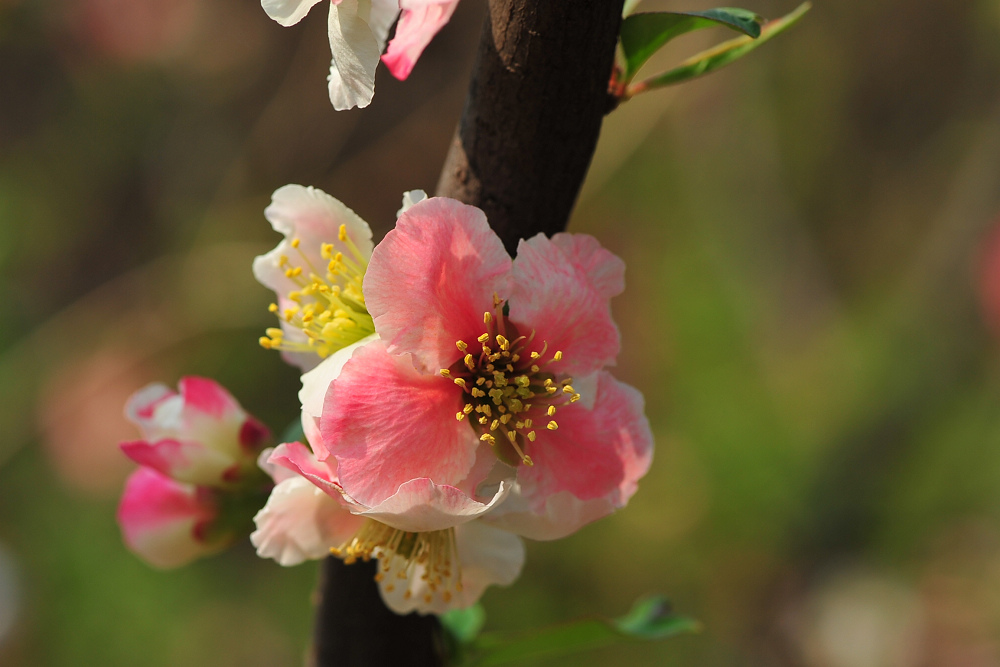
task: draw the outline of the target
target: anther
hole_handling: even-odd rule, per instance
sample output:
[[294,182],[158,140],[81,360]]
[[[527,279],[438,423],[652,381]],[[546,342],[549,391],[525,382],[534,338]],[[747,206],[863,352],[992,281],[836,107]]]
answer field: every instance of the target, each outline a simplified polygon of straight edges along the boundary
[[554,431],[558,429],[558,425],[554,420],[548,422],[547,427],[550,430]]
[[296,237],[292,239],[290,243],[292,247],[296,249],[299,247],[300,243],[300,239]]
[[559,361],[563,358],[563,354],[562,351],[556,351],[553,355],[553,360],[555,361]]
[[486,310],[483,317],[485,325],[486,324],[490,324],[492,320],[492,314],[487,311]]
[[552,416],[556,414],[556,406],[552,405],[550,405],[547,410],[547,414],[548,416]]
[[456,417],[457,421],[461,421],[466,417],[466,413],[460,411],[456,413]]
[[339,240],[343,242],[347,240],[347,233],[346,224],[341,224],[339,228],[338,236]]
[[466,388],[466,381],[462,378],[454,378],[454,383],[457,385],[462,387],[463,389]]
[[467,345],[464,341],[460,340],[459,340],[457,341],[456,342],[456,346],[460,352],[466,352],[468,346]]
[[477,338],[477,342],[484,343],[488,341],[490,337],[488,333],[484,333]]
[[440,369],[439,373],[440,372],[441,376],[446,378],[450,377],[450,370],[446,369]]

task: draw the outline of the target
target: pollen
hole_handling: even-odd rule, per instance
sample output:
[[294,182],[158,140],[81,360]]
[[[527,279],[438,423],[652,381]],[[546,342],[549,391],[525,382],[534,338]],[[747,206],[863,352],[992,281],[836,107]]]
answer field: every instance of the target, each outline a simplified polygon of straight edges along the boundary
[[[390,578],[405,588],[404,597],[408,599],[412,597],[415,585],[425,584],[424,601],[429,604],[437,596],[447,603],[456,592],[461,592],[461,565],[458,558],[454,529],[423,532],[408,532],[399,530],[369,518],[353,537],[338,547],[331,549],[331,553],[348,564],[359,561],[369,561],[374,558],[379,561],[378,571],[374,577],[376,582],[383,582]],[[386,592],[393,592],[397,586],[394,582],[383,585]]]
[[[469,421],[469,426],[483,442],[488,443],[499,458],[511,465],[534,465],[528,449],[545,446],[546,432],[558,430],[559,424],[553,419],[560,407],[578,401],[580,396],[573,387],[571,378],[553,369],[552,363],[563,360],[565,354],[560,350],[551,352],[547,341],[536,341],[534,330],[522,336],[518,326],[511,322],[505,312],[507,302],[495,295],[492,311],[486,310],[483,315],[484,331],[474,339],[483,347],[481,353],[470,353],[466,339],[455,340],[456,349],[463,355],[450,368],[440,370],[442,376],[451,380],[463,390],[463,409],[455,418],[463,422],[463,416],[476,413]],[[535,421],[545,425],[545,430],[535,430]]]
[[260,344],[265,348],[289,352],[315,354],[322,358],[375,332],[373,321],[367,310],[362,290],[362,283],[368,261],[347,233],[346,225],[341,225],[336,243],[325,243],[309,248],[303,246],[300,238],[295,237],[288,240],[289,255],[281,255],[277,264],[290,284],[282,296],[288,306],[283,309],[276,303],[269,304],[268,310],[276,315],[283,325],[281,329],[271,328],[266,331],[267,336],[260,339]]

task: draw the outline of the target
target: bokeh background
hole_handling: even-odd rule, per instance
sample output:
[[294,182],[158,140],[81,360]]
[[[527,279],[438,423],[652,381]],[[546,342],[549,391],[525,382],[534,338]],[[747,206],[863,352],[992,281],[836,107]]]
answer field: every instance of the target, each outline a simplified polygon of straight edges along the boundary
[[[616,374],[644,391],[658,449],[653,468],[629,508],[558,543],[532,543],[521,580],[484,596],[489,629],[520,630],[587,614],[620,614],[644,592],[662,592],[706,626],[702,634],[545,662],[551,665],[742,665],[841,667],[982,667],[1000,664],[1000,234],[1000,4],[993,0],[819,0],[803,22],[746,59],[708,78],[634,99],[609,117],[570,230],[593,234],[628,262],[628,289],[613,305],[625,341]],[[136,435],[120,415],[126,396],[146,383],[195,373],[216,378],[277,432],[296,417],[296,371],[256,345],[271,296],[250,277],[250,261],[278,240],[261,215],[273,190],[288,182],[317,185],[348,203],[382,235],[391,225],[403,190],[433,188],[463,101],[485,3],[466,0],[404,84],[379,71],[378,92],[369,110],[334,113],[323,85],[329,60],[322,6],[295,28],[282,29],[246,0],[0,0],[0,665],[278,666],[300,664],[310,630],[314,564],[287,569],[257,558],[248,544],[174,572],[153,571],[124,549],[113,518],[117,497],[130,467],[115,445]],[[730,34],[719,29],[679,39],[649,68],[663,67]],[[795,8],[788,0],[746,0],[747,7],[774,18]],[[705,9],[712,4],[650,1],[640,8]]]

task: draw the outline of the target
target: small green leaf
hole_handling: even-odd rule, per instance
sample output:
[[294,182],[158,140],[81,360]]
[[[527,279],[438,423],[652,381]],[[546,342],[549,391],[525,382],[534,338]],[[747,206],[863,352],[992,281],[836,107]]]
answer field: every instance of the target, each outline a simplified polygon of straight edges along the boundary
[[731,40],[696,55],[682,63],[676,68],[665,73],[629,87],[624,97],[630,97],[641,92],[682,82],[706,74],[722,67],[744,56],[797,22],[811,7],[811,2],[805,2],[792,12],[782,18],[766,23],[762,28],[759,38],[755,39],[747,36]]
[[618,619],[591,618],[517,634],[495,633],[483,634],[468,646],[462,664],[468,667],[494,667],[502,665],[519,664],[526,660],[601,648],[624,642],[659,640],[679,634],[698,631],[700,627],[697,621],[672,614],[669,603],[662,597],[658,596],[643,599],[637,602],[627,615]]
[[752,38],[760,36],[762,18],[750,11],[736,8],[719,8],[700,12],[670,12],[640,13],[629,16],[624,19],[621,30],[621,44],[625,59],[624,81],[631,81],[642,66],[654,53],[675,37],[692,31],[721,25],[743,33]]
[[617,629],[623,634],[643,639],[652,640],[660,639],[686,632],[696,632],[700,626],[696,621],[685,617],[674,615],[669,601],[661,596],[650,596],[637,601],[626,615],[614,621]]
[[479,603],[465,609],[453,609],[440,616],[440,621],[445,628],[455,639],[460,644],[467,644],[476,639],[485,624],[486,616],[484,608]]

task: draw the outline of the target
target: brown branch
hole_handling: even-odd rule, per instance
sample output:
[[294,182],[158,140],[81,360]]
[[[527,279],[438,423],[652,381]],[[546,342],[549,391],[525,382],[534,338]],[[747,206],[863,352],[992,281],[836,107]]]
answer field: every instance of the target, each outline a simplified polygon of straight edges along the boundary
[[[543,232],[550,235],[565,228],[594,151],[604,114],[609,108],[608,87],[624,0],[490,0],[466,105],[438,185],[438,194],[481,207],[510,252],[514,252],[518,240]],[[320,584],[312,664],[318,667],[383,667],[388,665],[437,667],[447,661],[440,625],[435,616],[396,616],[381,603],[371,564],[346,566],[331,557],[325,561]]]
[[594,151],[603,117],[609,106],[608,88],[624,0],[491,0],[465,108],[438,185],[438,193],[481,207],[511,253],[519,240],[542,232],[551,235],[565,228]]

